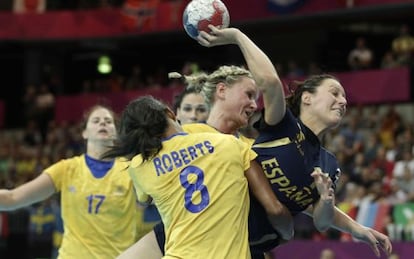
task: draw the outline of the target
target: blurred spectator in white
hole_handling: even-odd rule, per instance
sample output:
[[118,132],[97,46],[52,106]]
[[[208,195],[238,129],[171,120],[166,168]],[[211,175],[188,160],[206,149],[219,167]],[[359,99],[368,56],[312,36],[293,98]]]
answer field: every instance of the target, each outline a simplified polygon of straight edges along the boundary
[[46,7],[46,0],[13,0],[13,11],[16,13],[42,13],[45,11]]
[[414,50],[414,38],[410,33],[410,29],[408,25],[404,24],[400,27],[399,31],[399,35],[392,41],[392,50],[393,52],[396,56],[397,62],[402,65],[406,65],[410,64]]
[[400,259],[400,257],[397,253],[393,253],[389,255],[388,259]]
[[403,184],[408,184],[408,181],[413,181],[413,185],[411,191],[414,192],[414,161],[413,156],[411,152],[412,151],[407,149],[403,151],[402,155],[402,159],[395,162],[395,165],[393,171],[393,177],[398,181],[403,182]]
[[323,249],[320,254],[320,259],[335,259],[335,253],[332,249],[326,248],[327,249]]
[[366,39],[363,37],[358,37],[355,42],[355,47],[349,52],[348,57],[348,64],[351,70],[358,70],[367,69],[371,68],[373,63],[374,57],[373,51],[371,49],[367,47],[366,43]]

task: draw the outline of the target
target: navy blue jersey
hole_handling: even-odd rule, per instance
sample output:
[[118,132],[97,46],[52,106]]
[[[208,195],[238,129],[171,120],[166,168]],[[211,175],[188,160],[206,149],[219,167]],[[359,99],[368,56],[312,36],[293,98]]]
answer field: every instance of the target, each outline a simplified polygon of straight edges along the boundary
[[[314,204],[319,199],[319,195],[311,175],[315,168],[319,167],[323,173],[328,173],[334,184],[334,189],[340,170],[335,156],[322,147],[316,135],[292,114],[288,109],[283,119],[276,125],[270,126],[265,123],[263,119],[256,124],[259,131],[259,135],[253,145],[253,149],[258,155],[256,159],[262,166],[276,196],[291,212],[294,215],[304,210],[310,205]],[[264,251],[269,250],[276,245],[277,233],[273,231],[271,226],[267,219],[266,212],[252,195],[251,200],[251,206],[249,218],[249,236],[252,247]]]

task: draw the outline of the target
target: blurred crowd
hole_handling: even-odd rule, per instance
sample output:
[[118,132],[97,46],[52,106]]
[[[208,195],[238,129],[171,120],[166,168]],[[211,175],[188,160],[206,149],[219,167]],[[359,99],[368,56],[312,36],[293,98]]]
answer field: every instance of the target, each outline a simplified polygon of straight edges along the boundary
[[[335,131],[327,134],[324,145],[337,156],[342,170],[342,174],[336,187],[337,206],[359,222],[388,234],[393,241],[414,241],[414,104],[397,105],[365,106],[350,107],[341,126]],[[70,122],[55,123],[53,116],[56,90],[50,82],[38,86],[28,85],[22,100],[24,111],[24,128],[4,130],[0,131],[0,187],[13,188],[34,178],[48,166],[64,158],[84,153],[81,122]],[[62,231],[58,195],[53,198],[30,207],[11,212],[0,212],[0,253],[15,257],[18,252],[20,259],[29,255],[42,256],[56,252]],[[383,56],[378,56],[363,35],[355,38],[355,47],[350,46],[347,60],[343,60],[351,71],[377,68],[386,69],[413,65],[414,38],[411,34],[409,26],[403,24]],[[113,73],[102,78],[85,78],[82,84],[82,93],[101,92],[115,92],[140,89],[169,87],[177,82],[166,81],[168,72],[161,68],[153,73],[143,73],[141,65],[134,65],[128,74]],[[349,236],[333,230],[323,233],[318,233],[308,217],[298,215],[296,219],[296,239],[326,239],[349,240]],[[47,10],[60,9],[83,9],[113,6],[120,6],[124,1],[109,0],[43,1]],[[290,60],[283,64],[276,64],[279,73],[283,78],[292,79],[323,72],[322,68],[315,62],[310,62],[305,69],[294,60]],[[185,75],[197,72],[200,68],[199,64],[187,61],[180,72]],[[18,2],[19,1],[3,1],[2,6]]]
[[[338,206],[361,223],[372,226],[389,234],[393,240],[414,240],[414,179],[414,122],[411,117],[414,107],[411,103],[399,105],[367,106],[350,107],[343,123],[336,131],[327,135],[324,141],[327,148],[336,155],[341,164],[342,174],[336,188]],[[0,132],[0,185],[8,188],[12,188],[36,177],[45,168],[60,159],[83,153],[83,142],[80,123],[65,123],[57,124],[51,116],[43,133],[36,119],[28,120],[27,126],[22,129],[5,130]],[[59,236],[55,233],[59,228],[59,207],[58,196],[29,208],[2,214],[0,229],[0,238],[7,249],[15,249],[25,244],[33,249],[26,249],[36,254],[42,247],[49,252],[53,245],[59,246]],[[306,217],[297,216],[296,239],[334,239],[347,240],[348,236],[332,230],[325,233],[318,233]]]
[[[350,107],[342,124],[336,131],[327,134],[324,145],[337,156],[343,173],[336,187],[337,206],[360,223],[386,233],[395,241],[414,241],[414,135],[413,104],[385,105],[379,106],[360,106]],[[80,122],[64,122],[57,124],[54,120],[55,88],[59,81],[53,80],[38,86],[28,85],[22,100],[24,111],[23,117],[24,128],[0,131],[0,186],[12,188],[33,179],[47,167],[61,159],[82,153],[84,146]],[[1,214],[0,221],[0,250],[37,254],[49,254],[58,248],[62,230],[59,211],[59,200],[57,196],[29,208]],[[81,93],[102,92],[114,92],[175,86],[178,81],[167,81],[167,71],[160,69],[154,73],[144,73],[140,65],[135,65],[130,69],[130,74],[125,76],[114,73],[103,79],[84,79]],[[388,63],[381,62],[381,70],[412,65],[412,55],[414,48],[414,38],[410,35],[408,26],[402,24],[400,36],[396,37],[390,45],[390,51],[386,53]],[[317,232],[309,218],[300,214],[296,219],[296,238],[317,240],[326,239],[349,240],[351,236],[332,230],[322,233]],[[356,48],[349,51],[349,70],[354,71],[373,68],[374,52],[368,48],[364,38],[360,37],[356,39]],[[308,69],[302,68],[292,59],[285,64],[276,64],[279,74],[288,80],[323,72],[316,63],[311,62]],[[200,65],[194,62],[186,62],[182,67],[180,72],[185,75],[200,71]],[[16,249],[23,245],[29,249]]]

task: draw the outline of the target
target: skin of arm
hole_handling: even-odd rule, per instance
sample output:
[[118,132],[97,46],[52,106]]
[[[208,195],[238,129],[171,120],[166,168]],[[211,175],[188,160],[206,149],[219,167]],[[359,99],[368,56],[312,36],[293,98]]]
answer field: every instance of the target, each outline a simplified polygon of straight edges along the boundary
[[10,190],[4,189],[0,190],[0,210],[4,211],[8,211],[13,210],[24,207],[37,202],[44,200],[49,197],[55,192],[55,188],[52,179],[47,173],[43,173],[33,180],[22,185],[14,189]]
[[[378,258],[380,255],[379,247],[389,255],[392,251],[392,244],[387,236],[373,229],[364,226],[360,224],[354,220],[334,205],[334,213],[333,217],[331,221],[332,222],[330,227],[332,227],[343,232],[350,233],[353,237],[357,239],[365,242],[370,246]],[[311,205],[304,213],[310,216],[317,216],[317,214],[312,214],[315,212],[315,208]]]
[[314,224],[317,230],[321,232],[328,230],[333,223],[335,208],[335,200],[334,191],[332,187],[332,181],[328,174],[322,173],[318,167],[311,175],[313,177],[320,196],[319,200],[313,205],[313,218]]
[[289,211],[276,197],[272,189],[261,168],[256,161],[252,161],[249,169],[245,173],[247,179],[249,184],[249,187],[252,192],[265,209],[269,217],[270,222],[277,232],[281,235],[282,239],[286,240],[290,240],[293,236],[294,232],[293,227],[293,219]]
[[239,47],[244,57],[248,67],[256,83],[263,95],[264,106],[266,110],[265,117],[265,121],[270,125],[276,125],[283,117],[286,110],[286,103],[282,83],[271,61],[261,49],[243,33],[239,30],[235,28],[218,29],[210,24],[211,33],[201,32],[198,38],[200,44],[207,47],[211,47],[220,45],[235,44]]
[[379,257],[380,255],[379,246],[389,255],[392,251],[392,246],[389,238],[385,235],[373,229],[364,226],[358,223],[335,206],[335,200],[334,191],[332,187],[332,181],[328,174],[324,174],[319,168],[315,168],[314,172],[311,175],[314,179],[317,188],[320,195],[320,199],[315,204],[308,207],[303,213],[307,214],[312,217],[316,228],[320,232],[325,231],[332,227],[343,232],[349,233],[355,238],[363,241],[369,244],[374,252]]

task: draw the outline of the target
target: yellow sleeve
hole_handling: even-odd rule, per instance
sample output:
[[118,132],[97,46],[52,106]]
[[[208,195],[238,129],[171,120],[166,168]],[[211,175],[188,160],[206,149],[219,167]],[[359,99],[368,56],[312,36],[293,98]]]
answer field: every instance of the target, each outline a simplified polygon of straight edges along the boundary
[[62,183],[64,175],[63,173],[67,171],[68,165],[70,160],[62,160],[58,162],[45,169],[44,172],[48,174],[51,177],[54,184],[57,192],[59,192],[62,188]]
[[133,182],[135,190],[137,196],[137,200],[140,204],[145,205],[150,204],[152,200],[152,198],[141,190],[141,188],[139,188],[139,184],[137,182],[135,177],[136,171],[137,169],[133,167],[129,167],[128,170],[128,172]]
[[240,152],[242,156],[244,165],[244,169],[245,171],[250,168],[250,164],[252,160],[253,160],[257,157],[257,153],[251,149],[251,147],[250,143],[247,143],[244,141],[234,138],[239,147]]

